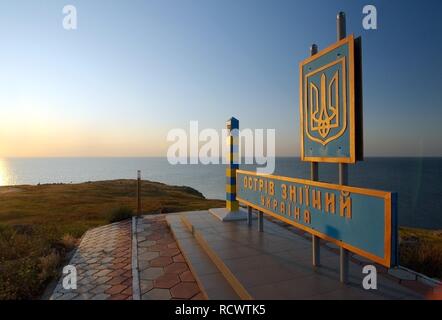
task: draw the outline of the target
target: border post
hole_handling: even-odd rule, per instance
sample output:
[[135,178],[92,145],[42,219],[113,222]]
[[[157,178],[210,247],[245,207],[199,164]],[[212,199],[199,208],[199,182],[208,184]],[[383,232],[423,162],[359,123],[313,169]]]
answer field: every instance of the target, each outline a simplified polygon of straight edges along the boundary
[[236,198],[236,171],[239,167],[238,155],[239,151],[239,120],[233,117],[227,121],[226,125],[228,132],[227,140],[228,150],[227,158],[226,181],[226,206],[227,210],[231,212],[239,210],[239,204]]
[[[312,235],[312,265],[316,267],[320,265],[320,238],[314,235]],[[317,162],[311,162],[310,165],[311,170],[311,175],[310,179],[313,181],[318,181],[319,179],[319,163]],[[312,44],[310,48],[310,55],[312,56],[318,53],[318,48],[316,44]]]
[[137,215],[140,216],[141,214],[141,170],[137,170]]
[[248,219],[247,211],[240,209],[238,200],[237,199],[238,185],[236,180],[237,171],[239,167],[240,160],[239,155],[240,150],[239,147],[240,138],[239,127],[239,120],[233,117],[232,117],[226,121],[226,130],[223,130],[223,140],[225,137],[225,145],[223,148],[223,163],[226,163],[226,184],[225,188],[226,200],[226,205],[222,208],[215,208],[209,209],[209,212],[222,221],[244,221]]
[[[340,280],[343,284],[348,282],[349,258],[348,250],[340,246]],[[346,36],[346,18],[344,12],[339,12],[337,16],[337,41],[343,40]],[[339,185],[348,185],[348,165],[345,163],[339,163]]]

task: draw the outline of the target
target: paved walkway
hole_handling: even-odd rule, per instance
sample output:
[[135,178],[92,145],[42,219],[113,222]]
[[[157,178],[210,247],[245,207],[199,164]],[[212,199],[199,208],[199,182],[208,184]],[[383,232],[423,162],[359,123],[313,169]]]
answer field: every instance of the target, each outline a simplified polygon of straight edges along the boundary
[[132,299],[132,276],[131,253],[131,225],[129,220],[92,229],[86,232],[76,252],[69,263],[77,269],[77,289],[64,289],[62,285],[62,277],[56,286],[50,299],[59,300],[87,300],[91,299],[98,300],[125,300]]
[[189,268],[168,227],[165,219],[165,215],[157,215],[153,216],[146,216],[138,219],[137,226],[138,258],[138,263],[141,300],[147,300],[191,299],[205,299]]
[[[131,220],[100,227],[87,231],[69,264],[75,267],[77,272],[77,289],[63,289],[63,275],[59,280],[50,298],[52,300],[129,300],[133,298],[132,259],[132,231]],[[186,299],[205,299],[198,286],[166,223],[164,214],[163,215],[147,216],[137,219],[137,243],[138,259],[139,281],[139,287],[142,299],[149,300]]]

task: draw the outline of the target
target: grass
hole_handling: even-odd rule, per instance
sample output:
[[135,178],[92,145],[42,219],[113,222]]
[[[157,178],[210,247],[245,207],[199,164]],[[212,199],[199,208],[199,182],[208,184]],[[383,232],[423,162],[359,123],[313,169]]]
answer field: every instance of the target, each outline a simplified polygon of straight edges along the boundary
[[[132,180],[115,180],[111,181],[90,182],[78,184],[50,184],[31,186],[0,187],[0,299],[33,299],[39,297],[50,280],[54,277],[56,270],[68,251],[72,249],[85,231],[91,228],[130,217],[136,208],[136,182]],[[197,191],[189,187],[169,186],[164,184],[146,181],[142,181],[142,200],[143,214],[156,213],[165,213],[189,210],[207,209],[211,207],[220,207],[226,205],[223,201],[206,199]]]

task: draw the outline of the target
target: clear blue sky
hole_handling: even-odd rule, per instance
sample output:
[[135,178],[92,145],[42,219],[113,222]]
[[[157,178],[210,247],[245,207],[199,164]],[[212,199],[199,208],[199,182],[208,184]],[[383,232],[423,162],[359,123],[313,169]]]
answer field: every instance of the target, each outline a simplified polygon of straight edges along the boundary
[[[341,10],[347,13],[347,31],[363,38],[365,152],[367,156],[442,155],[442,18],[442,1],[377,1],[335,0],[331,1],[209,0],[102,1],[94,0],[2,1],[0,5],[0,156],[107,156],[150,155],[165,156],[167,130],[177,127],[187,128],[189,120],[200,120],[200,127],[223,128],[226,119],[233,115],[239,119],[241,128],[276,128],[278,155],[299,155],[298,82],[298,63],[308,55],[310,45],[315,41],[322,49],[336,40],[335,20],[337,12]],[[74,4],[78,11],[78,30],[68,32],[62,28],[62,7],[67,4]],[[378,31],[362,29],[362,9],[365,4],[375,4],[378,10]]]

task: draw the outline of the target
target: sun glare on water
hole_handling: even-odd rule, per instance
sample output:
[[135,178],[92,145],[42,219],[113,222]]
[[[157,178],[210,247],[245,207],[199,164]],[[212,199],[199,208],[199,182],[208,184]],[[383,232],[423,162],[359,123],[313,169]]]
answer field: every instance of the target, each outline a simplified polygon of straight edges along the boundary
[[0,186],[10,185],[9,184],[9,177],[8,168],[6,160],[2,159],[0,159]]

